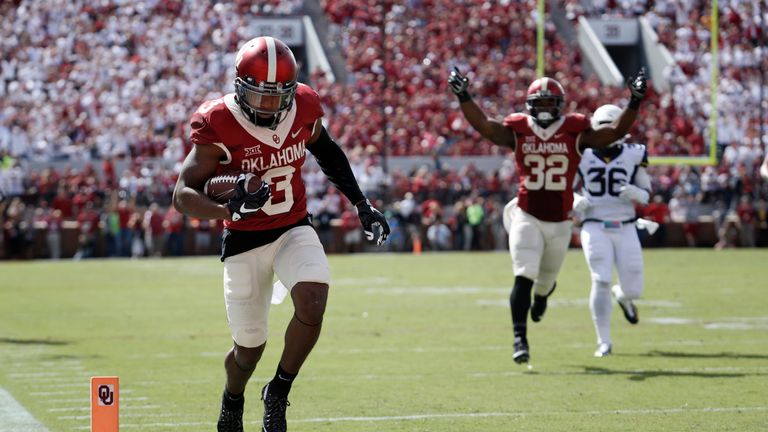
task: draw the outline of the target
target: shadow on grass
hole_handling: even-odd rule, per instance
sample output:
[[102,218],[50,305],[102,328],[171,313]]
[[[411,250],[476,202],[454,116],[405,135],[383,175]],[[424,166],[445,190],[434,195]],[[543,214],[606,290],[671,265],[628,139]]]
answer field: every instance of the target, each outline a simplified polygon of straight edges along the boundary
[[756,354],[752,353],[748,354],[744,353],[729,352],[711,353],[697,353],[685,352],[665,351],[653,350],[646,353],[633,355],[640,357],[663,357],[667,358],[716,359],[755,359],[768,360],[768,354]]
[[706,371],[678,370],[674,369],[641,370],[643,369],[633,370],[612,369],[604,367],[583,366],[584,374],[591,375],[626,375],[629,380],[636,381],[643,381],[650,378],[669,377],[717,378],[741,378],[749,376],[764,376],[768,375],[764,373],[753,373]]
[[57,346],[68,345],[71,343],[69,341],[46,339],[20,339],[16,338],[0,337],[0,344],[25,345],[42,345]]

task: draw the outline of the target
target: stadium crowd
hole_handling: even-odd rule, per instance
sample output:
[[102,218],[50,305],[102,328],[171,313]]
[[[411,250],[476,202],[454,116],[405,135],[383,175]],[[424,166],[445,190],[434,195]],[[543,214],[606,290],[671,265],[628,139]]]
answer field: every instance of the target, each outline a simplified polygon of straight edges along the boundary
[[[297,14],[303,9],[303,0],[196,2],[165,0],[83,2],[83,1],[2,2],[0,34],[0,185],[6,197],[0,204],[0,220],[5,257],[29,257],[34,227],[46,230],[48,256],[56,257],[56,231],[74,220],[81,231],[77,255],[136,256],[179,253],[183,250],[215,252],[220,226],[209,221],[186,220],[168,206],[179,163],[188,149],[186,122],[197,104],[231,85],[233,54],[240,43],[251,37],[247,23],[253,16]],[[441,168],[440,158],[465,155],[503,155],[502,151],[481,139],[462,118],[444,84],[447,71],[454,65],[471,74],[472,90],[486,111],[500,114],[522,110],[526,86],[535,78],[535,2],[499,1],[463,8],[448,0],[321,0],[331,25],[331,38],[344,55],[352,78],[346,83],[331,83],[318,71],[309,77],[324,103],[331,134],[346,148],[362,187],[395,219],[389,248],[406,251],[418,247],[441,249],[504,248],[505,240],[499,212],[518,185],[510,159],[496,172],[486,173],[470,165],[458,170]],[[695,244],[697,220],[715,214],[721,246],[765,244],[767,184],[757,174],[768,141],[759,119],[763,71],[768,69],[764,28],[765,1],[721,1],[720,70],[718,143],[723,159],[717,167],[650,167],[658,199],[643,210],[658,220],[684,221],[689,242]],[[632,134],[635,141],[646,143],[651,154],[701,154],[706,151],[709,108],[709,73],[706,67],[709,49],[708,1],[636,1],[568,2],[569,17],[583,14],[646,15],[679,64],[669,74],[674,91],[664,94],[652,93]],[[569,111],[590,112],[602,103],[622,101],[624,88],[607,88],[581,73],[579,52],[559,37],[554,26],[547,24],[547,69],[565,86]],[[328,242],[332,225],[341,224],[346,244],[338,250],[362,248],[345,204],[312,165],[305,171],[316,223]],[[428,155],[436,162],[409,172],[381,170],[382,157]],[[31,169],[49,162],[69,162],[83,169]],[[195,247],[179,245],[185,230],[195,230]],[[96,238],[104,238],[104,249],[94,250]]]

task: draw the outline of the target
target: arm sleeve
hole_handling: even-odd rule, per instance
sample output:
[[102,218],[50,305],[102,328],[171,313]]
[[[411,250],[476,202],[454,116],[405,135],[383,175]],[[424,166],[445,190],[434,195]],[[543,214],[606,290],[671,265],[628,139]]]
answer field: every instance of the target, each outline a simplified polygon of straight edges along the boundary
[[334,186],[348,198],[351,203],[355,205],[366,200],[354,176],[348,159],[343,151],[336,142],[332,140],[324,126],[317,141],[306,147],[315,157],[320,168]]
[[651,181],[649,176],[646,170],[643,166],[639,166],[637,170],[633,183],[638,187],[650,193],[651,191]]

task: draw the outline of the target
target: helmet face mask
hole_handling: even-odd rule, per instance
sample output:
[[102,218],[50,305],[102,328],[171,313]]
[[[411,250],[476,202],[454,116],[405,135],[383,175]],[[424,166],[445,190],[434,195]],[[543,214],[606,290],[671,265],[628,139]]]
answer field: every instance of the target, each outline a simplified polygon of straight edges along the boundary
[[529,86],[526,101],[526,107],[531,115],[537,123],[545,127],[559,119],[564,103],[564,91],[562,86],[555,80],[547,77],[543,77],[536,80]]
[[258,126],[274,128],[285,118],[287,111],[291,109],[298,85],[297,80],[298,68],[292,52],[282,41],[269,37],[257,37],[247,42],[238,52],[236,60],[236,78],[234,84],[238,104],[249,119]]

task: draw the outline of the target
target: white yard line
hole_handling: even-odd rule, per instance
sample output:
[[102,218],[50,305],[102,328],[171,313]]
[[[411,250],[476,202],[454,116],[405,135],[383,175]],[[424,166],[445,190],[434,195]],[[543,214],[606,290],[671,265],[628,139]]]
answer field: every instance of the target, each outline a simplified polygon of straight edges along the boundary
[[[585,416],[645,415],[674,414],[683,413],[764,412],[768,411],[768,406],[760,406],[756,407],[715,407],[693,408],[670,408],[627,410],[605,410],[578,412],[568,411],[502,412],[472,413],[430,413],[395,416],[330,417],[289,420],[288,423],[310,423],[373,422],[388,422],[433,419],[481,418],[500,417],[521,417],[562,416]],[[121,423],[120,429],[172,427],[186,427],[211,426],[215,423],[212,421],[183,422],[131,423]],[[261,421],[250,421],[245,424],[254,425],[260,425]],[[77,427],[76,430],[88,430],[88,427]]]
[[48,429],[40,422],[36,419],[3,388],[0,386],[0,432],[16,432],[20,431],[29,432],[48,432]]

